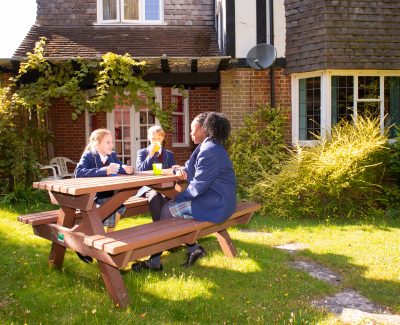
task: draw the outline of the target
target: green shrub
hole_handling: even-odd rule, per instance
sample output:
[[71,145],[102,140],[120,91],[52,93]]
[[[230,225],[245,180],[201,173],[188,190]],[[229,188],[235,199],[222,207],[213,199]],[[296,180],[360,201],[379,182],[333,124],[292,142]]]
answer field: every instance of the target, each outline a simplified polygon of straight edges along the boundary
[[31,186],[28,186],[22,183],[17,183],[14,187],[13,192],[8,193],[3,195],[0,199],[0,204],[7,205],[11,205],[20,204],[30,206],[35,205],[41,203],[47,203],[49,200],[46,192],[40,191],[35,189]]
[[284,138],[284,128],[285,118],[283,109],[279,108],[274,108],[264,105],[260,105],[257,111],[245,118],[243,127],[240,128],[233,132],[230,142],[229,151],[238,182],[238,192],[240,196],[244,197],[248,196],[249,190],[254,183],[259,180],[262,175],[276,174],[280,170],[282,163],[288,155]]
[[280,173],[276,175],[265,175],[263,179],[251,189],[252,198],[262,202],[265,210],[286,217],[298,216],[320,218],[360,216],[366,216],[372,211],[381,211],[393,202],[393,197],[399,198],[398,191],[393,185],[384,183],[390,154],[387,144],[387,136],[380,133],[379,120],[359,117],[356,125],[350,122],[345,122],[333,128],[331,136],[324,139],[319,139],[319,143],[312,147],[297,147]]

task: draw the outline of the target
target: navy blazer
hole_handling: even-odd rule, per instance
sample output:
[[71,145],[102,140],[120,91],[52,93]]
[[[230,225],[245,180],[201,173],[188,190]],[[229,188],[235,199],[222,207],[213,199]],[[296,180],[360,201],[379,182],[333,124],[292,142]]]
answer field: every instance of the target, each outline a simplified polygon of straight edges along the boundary
[[[108,158],[104,164],[102,162],[99,154],[95,151],[85,151],[82,156],[80,160],[75,169],[74,174],[76,178],[85,177],[103,177],[108,176],[106,170],[110,163],[117,163],[121,165],[118,172],[120,174],[127,174],[122,166],[122,162],[117,158],[117,154],[113,151],[108,157]],[[114,191],[106,191],[104,192],[98,192],[96,198],[104,198],[112,196],[114,193]]]
[[185,165],[185,170],[187,174],[188,187],[174,198],[176,202],[191,201],[192,213],[194,219],[200,221],[209,221],[214,223],[218,223],[222,222],[231,216],[236,208],[236,179],[231,161],[226,150],[221,144],[214,142],[207,137],[195,150]]
[[152,170],[152,164],[155,163],[162,163],[162,168],[171,168],[174,164],[175,166],[175,160],[174,155],[171,151],[167,150],[164,148],[162,148],[162,154],[163,162],[159,161],[159,157],[157,153],[152,157],[149,157],[150,150],[150,146],[146,148],[142,149],[137,152],[136,169],[137,171],[141,171]]
[[[146,148],[142,149],[137,152],[136,169],[137,171],[141,171],[152,170],[152,163],[160,163],[159,159],[159,155],[156,153],[153,157],[149,158],[150,146]],[[171,168],[175,163],[174,153],[162,147],[162,168]],[[134,197],[140,197],[144,194],[153,188],[147,186],[143,186]]]

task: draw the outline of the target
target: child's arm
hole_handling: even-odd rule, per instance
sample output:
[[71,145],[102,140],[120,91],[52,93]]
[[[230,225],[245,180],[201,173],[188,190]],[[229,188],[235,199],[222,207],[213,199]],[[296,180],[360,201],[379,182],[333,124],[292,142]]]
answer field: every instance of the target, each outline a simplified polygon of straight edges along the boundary
[[85,177],[97,177],[106,176],[111,173],[111,169],[110,166],[98,166],[96,162],[95,155],[90,152],[85,152],[82,156],[74,172],[76,178]]
[[116,163],[120,165],[118,172],[120,174],[132,174],[134,171],[132,166],[124,165],[122,161],[119,160],[116,153],[114,152],[112,152],[110,159],[110,160],[112,163]]
[[139,171],[152,170],[152,165],[154,161],[155,161],[153,157],[150,157],[150,155],[148,155],[147,149],[143,149],[145,150],[139,150],[138,152],[136,164],[136,170]]

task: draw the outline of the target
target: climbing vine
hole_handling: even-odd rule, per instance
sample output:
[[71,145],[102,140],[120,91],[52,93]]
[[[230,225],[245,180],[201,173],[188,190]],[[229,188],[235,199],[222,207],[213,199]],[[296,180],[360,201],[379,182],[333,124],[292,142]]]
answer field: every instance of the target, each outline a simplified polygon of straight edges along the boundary
[[[46,38],[42,37],[35,45],[33,52],[27,52],[27,61],[21,62],[18,74],[5,86],[0,84],[0,138],[1,144],[0,167],[0,182],[8,181],[6,188],[11,188],[18,182],[30,182],[34,173],[30,171],[35,161],[40,161],[44,159],[45,143],[52,137],[46,130],[45,116],[54,99],[62,98],[72,106],[71,118],[75,119],[86,110],[93,113],[106,112],[111,112],[116,105],[130,106],[137,110],[143,107],[148,108],[157,118],[166,130],[171,130],[171,114],[174,108],[173,104],[163,109],[155,100],[154,83],[146,81],[142,78],[146,68],[146,61],[135,61],[129,54],[119,55],[112,53],[106,53],[98,60],[92,60],[77,58],[66,60],[54,60],[50,61],[44,57]],[[16,161],[14,153],[19,151],[24,163]],[[88,85],[95,88],[95,92],[88,92]]]

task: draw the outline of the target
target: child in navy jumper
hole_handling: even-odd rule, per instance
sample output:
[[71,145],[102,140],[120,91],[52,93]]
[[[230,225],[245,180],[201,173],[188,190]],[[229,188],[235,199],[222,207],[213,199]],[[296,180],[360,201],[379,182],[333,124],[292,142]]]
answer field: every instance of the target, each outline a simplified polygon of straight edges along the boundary
[[[112,135],[110,131],[106,129],[97,129],[91,133],[88,144],[74,172],[76,178],[81,177],[104,177],[109,175],[122,174],[133,174],[133,166],[123,165],[113,150],[114,147]],[[107,232],[113,231],[120,218],[125,212],[126,209],[122,204],[119,209],[103,221],[103,226],[107,227]],[[101,205],[114,195],[114,191],[106,191],[104,192],[98,192],[95,199],[97,206]]]

